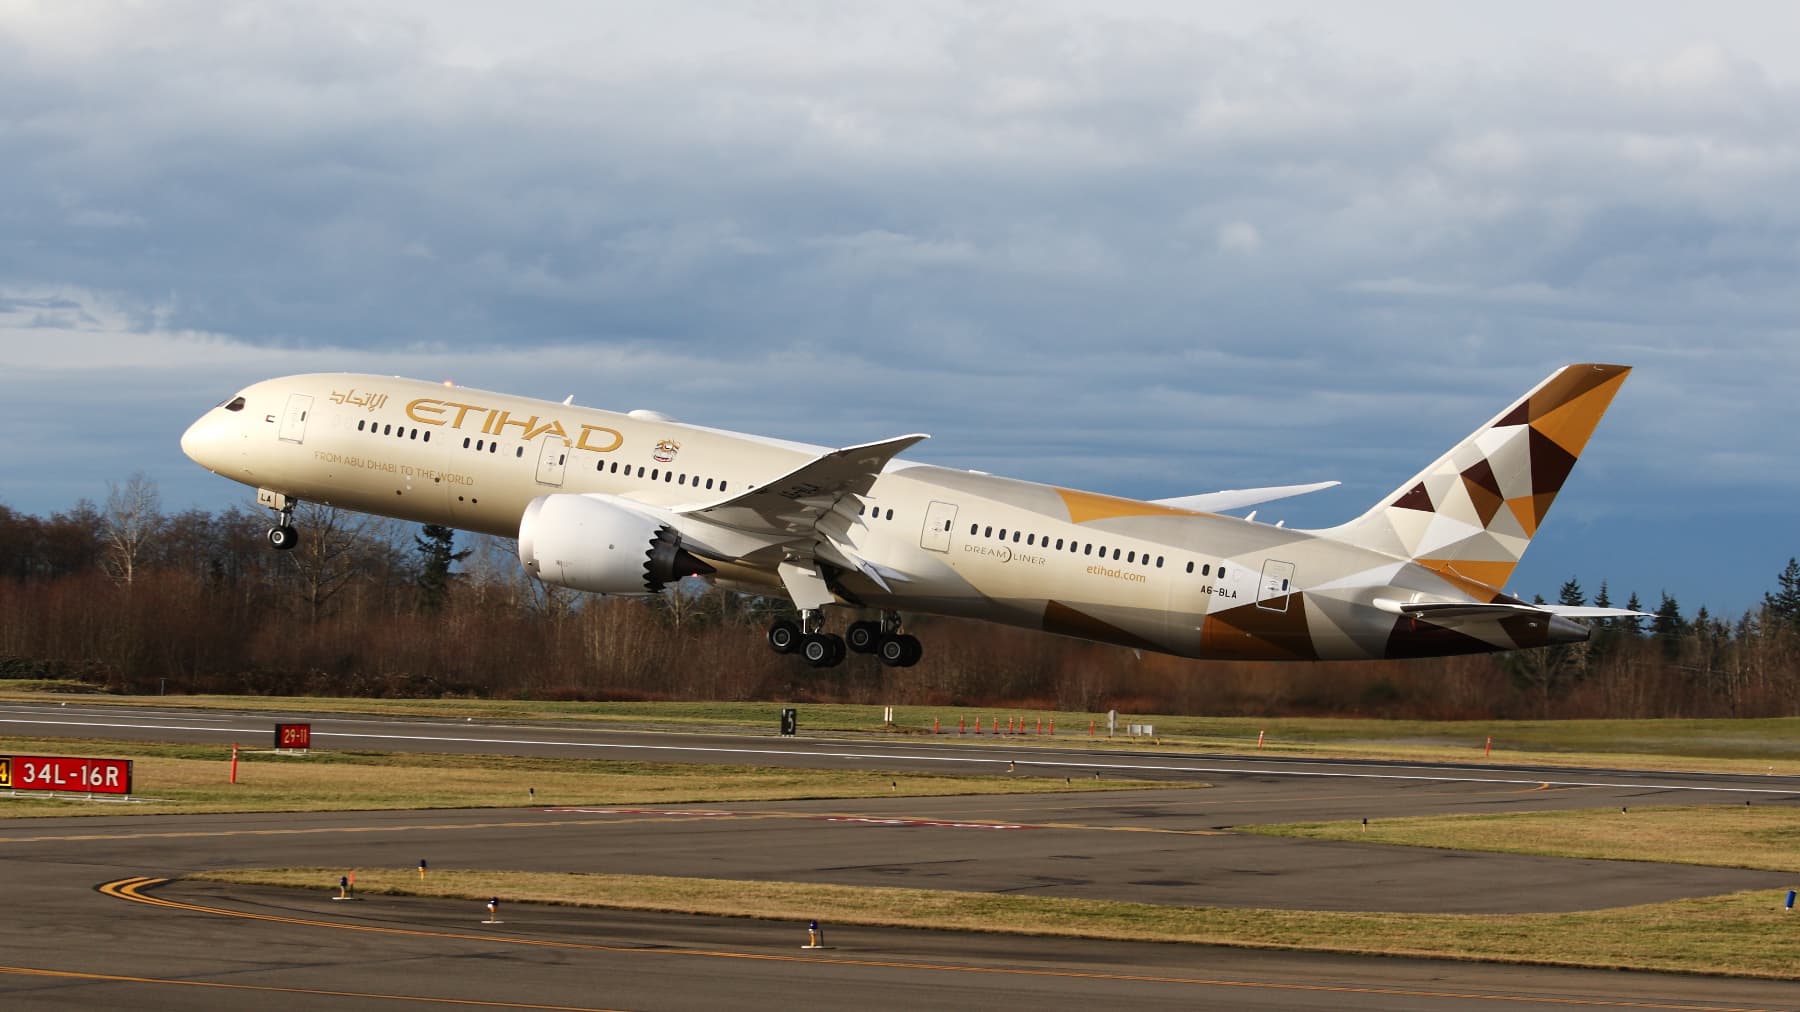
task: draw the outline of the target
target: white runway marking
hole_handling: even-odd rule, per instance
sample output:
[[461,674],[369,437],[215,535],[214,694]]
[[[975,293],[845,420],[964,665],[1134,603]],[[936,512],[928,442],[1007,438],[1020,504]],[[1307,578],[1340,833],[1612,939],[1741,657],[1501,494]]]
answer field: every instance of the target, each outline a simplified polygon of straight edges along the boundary
[[[1537,775],[1522,777],[1481,776],[1459,771],[1398,773],[1432,767],[1394,767],[1395,772],[1365,772],[1345,770],[1318,770],[1193,764],[1174,758],[1164,763],[1125,763],[1095,758],[1078,761],[928,754],[902,751],[880,752],[848,751],[825,745],[813,750],[692,745],[668,745],[512,738],[313,731],[313,738],[476,745],[570,748],[601,750],[790,758],[825,758],[998,766],[1013,764],[1042,769],[1140,773],[1171,773],[1477,783],[1504,785],[1539,785],[1645,790],[1800,796],[1800,789],[1766,787],[1555,779]],[[0,724],[46,725],[91,728],[185,731],[250,735],[271,735],[270,725],[252,729],[163,724],[0,718]]]

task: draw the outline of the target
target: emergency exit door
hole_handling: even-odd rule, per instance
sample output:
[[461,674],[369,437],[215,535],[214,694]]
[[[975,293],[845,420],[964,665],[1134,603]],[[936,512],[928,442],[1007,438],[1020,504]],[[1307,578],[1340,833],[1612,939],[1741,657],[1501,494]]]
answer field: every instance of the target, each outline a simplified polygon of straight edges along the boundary
[[289,396],[279,431],[279,440],[297,443],[303,443],[306,423],[313,401],[312,395],[294,394]]
[[1264,565],[1257,603],[1258,607],[1269,611],[1283,612],[1287,610],[1292,590],[1292,581],[1295,569],[1292,563],[1273,560],[1267,560]]
[[934,501],[929,504],[925,517],[921,540],[921,545],[924,549],[945,553],[950,552],[951,536],[958,507],[954,504]]

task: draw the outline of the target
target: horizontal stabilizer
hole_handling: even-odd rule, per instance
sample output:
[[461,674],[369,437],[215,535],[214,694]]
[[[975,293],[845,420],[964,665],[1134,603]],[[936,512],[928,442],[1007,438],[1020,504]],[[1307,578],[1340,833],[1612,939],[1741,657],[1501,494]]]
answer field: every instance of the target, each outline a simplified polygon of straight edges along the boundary
[[1375,606],[1388,612],[1426,620],[1438,624],[1452,624],[1460,622],[1487,621],[1519,616],[1532,616],[1563,619],[1592,619],[1642,617],[1654,617],[1650,614],[1628,609],[1511,602],[1482,603],[1474,602],[1403,602],[1383,598],[1374,600]]
[[1655,618],[1654,613],[1621,608],[1616,608],[1546,604],[1538,607],[1542,610],[1565,618],[1578,619],[1631,618]]
[[1341,482],[1333,480],[1313,483],[1234,490],[1225,490],[1216,492],[1153,500],[1155,504],[1192,511],[1216,513],[1314,492],[1337,486]]

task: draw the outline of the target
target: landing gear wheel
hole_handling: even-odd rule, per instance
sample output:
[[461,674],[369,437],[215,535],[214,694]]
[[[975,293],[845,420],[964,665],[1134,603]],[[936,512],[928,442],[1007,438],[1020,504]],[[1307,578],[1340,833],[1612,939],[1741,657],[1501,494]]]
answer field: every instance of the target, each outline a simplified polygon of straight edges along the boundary
[[802,639],[800,649],[801,656],[813,667],[822,668],[835,666],[842,662],[846,654],[845,644],[843,638],[834,634],[809,634]]
[[781,619],[773,623],[768,630],[767,637],[770,646],[777,654],[792,654],[800,648],[801,634],[798,624],[786,619]]
[[917,638],[910,635],[903,634],[884,637],[880,640],[877,651],[882,662],[889,667],[909,667],[918,663],[922,656],[922,646]]
[[290,550],[298,544],[298,534],[297,529],[289,525],[283,524],[271,528],[267,533],[267,540],[274,549],[282,551]]
[[846,645],[850,651],[865,654],[877,652],[882,633],[879,622],[865,621],[852,622],[847,628],[844,637]]

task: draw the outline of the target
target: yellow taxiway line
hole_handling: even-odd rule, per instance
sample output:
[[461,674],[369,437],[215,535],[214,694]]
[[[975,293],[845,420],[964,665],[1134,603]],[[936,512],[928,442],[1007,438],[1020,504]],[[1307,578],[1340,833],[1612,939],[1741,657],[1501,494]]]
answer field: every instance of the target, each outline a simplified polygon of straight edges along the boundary
[[[991,966],[688,948],[647,948],[529,937],[515,934],[446,931],[352,923],[269,914],[177,901],[146,894],[146,890],[165,884],[169,879],[137,876],[96,886],[103,895],[167,909],[273,923],[410,937],[511,944],[544,948],[640,955],[677,956],[800,964],[820,964],[977,975],[1153,983],[1270,991],[1536,1004],[1588,1008],[1648,1009],[1676,1012],[1772,1012],[1747,1008],[1633,1000],[1359,986]],[[554,1006],[509,1006],[496,1003],[495,1007],[558,1008]]]

